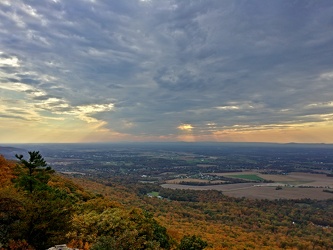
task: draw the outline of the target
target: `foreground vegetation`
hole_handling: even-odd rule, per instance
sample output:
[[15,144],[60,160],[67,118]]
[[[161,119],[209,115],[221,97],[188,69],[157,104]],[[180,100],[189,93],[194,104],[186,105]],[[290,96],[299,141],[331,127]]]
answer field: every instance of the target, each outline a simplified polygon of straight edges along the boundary
[[[225,196],[219,191],[172,190],[163,188],[155,184],[139,183],[125,177],[108,179],[102,178],[66,178],[52,171],[37,152],[31,152],[30,159],[26,161],[18,156],[20,164],[0,158],[0,248],[7,249],[45,249],[53,245],[66,243],[68,246],[83,249],[240,249],[333,249],[333,200],[317,201],[307,199],[297,200],[250,200],[243,198],[233,198]],[[152,194],[150,198],[147,194]]]
[[[30,156],[29,160],[25,160],[22,156],[17,156],[21,164],[7,161],[1,156],[0,159],[0,249],[46,249],[54,245],[66,243],[72,247],[83,249],[166,249],[175,248],[176,244],[168,235],[165,227],[161,226],[148,211],[133,207],[124,207],[119,202],[107,200],[101,195],[89,193],[74,183],[59,176],[49,167],[38,152],[29,152]],[[194,237],[190,244],[201,238]]]

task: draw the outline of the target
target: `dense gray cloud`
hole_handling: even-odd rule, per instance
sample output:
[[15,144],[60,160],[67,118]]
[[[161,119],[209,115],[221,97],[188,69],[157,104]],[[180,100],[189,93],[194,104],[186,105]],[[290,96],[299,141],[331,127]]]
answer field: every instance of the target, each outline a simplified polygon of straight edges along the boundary
[[[209,134],[215,131],[231,128],[248,129],[263,126],[271,127],[322,121],[333,118],[333,66],[332,59],[333,37],[333,2],[329,0],[317,1],[252,1],[190,0],[186,1],[168,0],[164,1],[150,0],[103,1],[73,0],[25,1],[13,0],[0,2],[0,90],[23,92],[27,94],[24,100],[42,116],[44,111],[56,114],[76,114],[81,111],[88,117],[105,122],[105,127],[117,132],[138,135],[176,135],[180,124],[192,124],[194,133]],[[0,117],[16,117],[21,120],[23,116],[6,108],[6,114],[0,113]],[[19,98],[13,94],[9,99]],[[95,112],[89,111],[94,106]]]

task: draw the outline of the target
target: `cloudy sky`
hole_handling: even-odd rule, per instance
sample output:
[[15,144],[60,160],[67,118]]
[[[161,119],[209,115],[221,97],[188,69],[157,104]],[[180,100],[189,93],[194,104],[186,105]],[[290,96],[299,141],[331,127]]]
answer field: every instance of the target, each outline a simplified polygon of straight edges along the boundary
[[306,0],[250,0],[67,0],[0,0],[0,142],[6,143],[29,142],[95,142],[118,141],[243,141],[272,142],[316,142],[333,143],[333,0],[310,1]]

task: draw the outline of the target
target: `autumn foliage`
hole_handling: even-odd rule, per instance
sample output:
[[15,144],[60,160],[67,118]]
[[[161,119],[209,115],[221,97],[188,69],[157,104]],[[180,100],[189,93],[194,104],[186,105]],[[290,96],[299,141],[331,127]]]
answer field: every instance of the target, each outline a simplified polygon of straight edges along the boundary
[[[88,192],[71,181],[64,178],[51,171],[51,168],[47,167],[39,152],[30,152],[30,160],[25,160],[22,156],[18,157],[21,164],[9,162],[2,157],[0,159],[0,174],[1,178],[0,199],[0,249],[46,249],[52,246],[65,243],[72,247],[84,249],[171,249],[172,241],[165,230],[150,214],[138,208],[126,208],[119,203],[105,198],[101,195]],[[34,159],[41,163],[38,167],[34,168]]]
[[[28,178],[30,172],[23,166],[0,157],[0,249],[44,249],[57,244],[66,244],[70,247],[82,249],[134,249],[257,249],[333,249],[333,200],[317,201],[307,199],[299,200],[254,200],[228,197],[217,191],[172,190],[163,188],[157,185],[126,182],[126,178],[118,179],[98,179],[70,178],[48,171],[37,171]],[[147,196],[146,194],[153,191],[158,192],[163,199]],[[31,191],[29,183],[30,179],[33,183]]]
[[11,181],[14,177],[14,173],[15,163],[11,161],[7,161],[1,154],[0,157],[0,168],[1,166],[0,173],[0,188],[3,188],[10,185],[11,183]]
[[[83,179],[72,179],[87,189],[94,191],[101,190],[105,196],[112,200],[118,200],[129,206],[136,206],[151,212],[159,223],[166,228],[169,235],[179,243],[186,237],[198,236],[209,244],[205,249],[333,249],[333,200],[319,201],[307,199],[293,200],[251,200],[244,198],[234,198],[223,195],[221,192],[212,190],[206,191],[164,189],[158,185],[150,184],[128,184],[127,180],[114,178],[111,180],[97,179],[90,181]],[[163,199],[146,196],[153,191],[158,192]]]

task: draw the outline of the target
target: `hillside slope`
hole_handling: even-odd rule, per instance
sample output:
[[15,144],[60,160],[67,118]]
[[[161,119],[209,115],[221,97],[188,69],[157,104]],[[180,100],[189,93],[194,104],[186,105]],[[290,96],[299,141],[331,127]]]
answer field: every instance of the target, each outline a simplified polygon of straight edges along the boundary
[[124,207],[121,203],[109,200],[101,195],[86,191],[78,185],[54,172],[42,164],[37,167],[30,167],[40,162],[36,160],[29,161],[21,160],[23,164],[19,164],[6,160],[2,155],[0,158],[0,249],[46,249],[53,246],[66,243],[70,247],[82,249],[170,249],[173,243],[163,227],[153,218],[151,214],[141,209],[132,207]]

